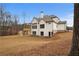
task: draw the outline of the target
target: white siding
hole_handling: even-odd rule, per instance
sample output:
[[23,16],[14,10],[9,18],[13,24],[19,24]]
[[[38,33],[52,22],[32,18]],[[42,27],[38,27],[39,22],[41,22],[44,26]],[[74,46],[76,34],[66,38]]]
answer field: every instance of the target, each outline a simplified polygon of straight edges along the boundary
[[58,24],[58,30],[61,31],[66,30],[66,24]]
[[[45,35],[46,28],[45,30],[46,26],[46,25],[45,21],[41,20],[39,23],[39,27],[38,32],[39,30],[38,34],[39,32],[39,36],[41,36],[40,33],[42,30],[44,33],[44,37]],[[44,28],[40,28],[41,23],[42,25],[43,23],[45,27]]]
[[[31,34],[32,36],[32,32],[35,31],[36,31],[36,35],[38,35],[38,30],[37,30],[39,26],[38,25],[38,21],[35,19],[33,19],[31,26]],[[36,25],[37,27],[37,29],[32,29],[33,24]],[[34,23],[35,23],[36,24],[34,24]]]
[[57,18],[53,18],[54,21],[58,23],[60,20]]
[[57,31],[57,24],[53,22],[53,33],[56,33]]
[[52,32],[53,28],[53,22],[49,22],[51,23],[46,23],[46,31],[48,31]]

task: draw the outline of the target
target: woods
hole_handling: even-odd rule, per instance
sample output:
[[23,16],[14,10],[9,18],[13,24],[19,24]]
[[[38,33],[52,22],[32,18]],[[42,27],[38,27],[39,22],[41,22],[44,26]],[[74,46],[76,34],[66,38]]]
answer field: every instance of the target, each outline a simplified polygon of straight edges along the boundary
[[12,15],[7,11],[4,10],[6,9],[2,6],[0,6],[0,35],[4,36],[2,35],[8,35],[17,34],[18,30],[18,24],[17,20],[18,20],[17,16],[13,15]]

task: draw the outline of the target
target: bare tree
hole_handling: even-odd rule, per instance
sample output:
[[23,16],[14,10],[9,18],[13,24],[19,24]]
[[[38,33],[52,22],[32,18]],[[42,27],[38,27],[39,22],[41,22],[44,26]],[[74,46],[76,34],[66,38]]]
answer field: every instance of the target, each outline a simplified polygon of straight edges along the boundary
[[4,32],[4,8],[1,4],[0,9],[0,36],[2,34],[3,36]]
[[69,55],[72,56],[78,56],[79,54],[79,4],[77,3],[78,4],[74,4],[74,24],[73,37],[71,50]]
[[23,24],[23,28],[25,28],[26,18],[26,13],[24,11],[22,15],[23,17],[24,23]]
[[[5,35],[12,34],[14,32],[15,33],[17,33],[18,26],[17,28],[18,24],[18,20],[17,22],[18,19],[17,16],[12,17],[12,16],[9,12],[5,11],[4,7],[1,6],[0,9],[0,35]],[[9,28],[9,32],[8,30]],[[14,21],[13,22],[13,20],[14,20]],[[12,31],[13,31],[13,32],[12,32]]]

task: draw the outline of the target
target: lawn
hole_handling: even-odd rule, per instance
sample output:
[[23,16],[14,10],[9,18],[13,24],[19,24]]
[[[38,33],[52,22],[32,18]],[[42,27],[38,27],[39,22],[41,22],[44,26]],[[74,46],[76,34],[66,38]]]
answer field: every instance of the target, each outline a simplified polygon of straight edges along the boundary
[[55,55],[68,55],[68,54],[70,50],[72,38],[72,32],[66,32],[64,33],[60,33],[55,35],[51,38],[45,37],[40,37],[26,36],[12,35],[14,36],[0,36],[0,55],[11,55],[13,56],[18,55],[16,56],[22,55],[20,56],[24,55],[23,56],[27,55],[25,56],[32,55],[50,55],[48,56]]

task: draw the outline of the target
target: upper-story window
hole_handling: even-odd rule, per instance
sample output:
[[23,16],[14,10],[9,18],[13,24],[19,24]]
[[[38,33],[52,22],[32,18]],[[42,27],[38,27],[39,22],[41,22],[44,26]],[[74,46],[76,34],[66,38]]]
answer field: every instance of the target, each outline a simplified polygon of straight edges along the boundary
[[52,24],[50,22],[47,24]]
[[42,24],[41,23],[40,28],[45,28],[45,26],[46,25]]
[[37,25],[33,25],[32,28],[33,29],[37,29]]

